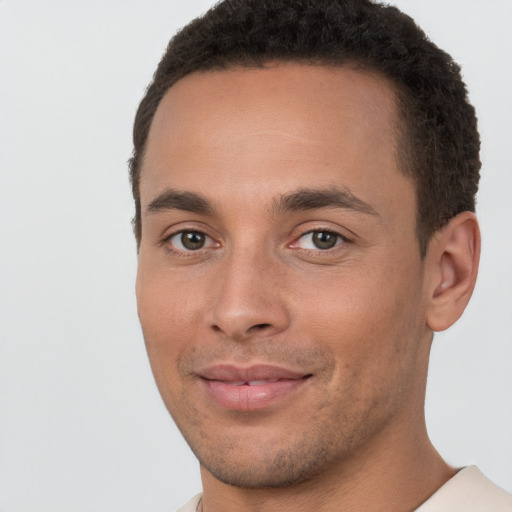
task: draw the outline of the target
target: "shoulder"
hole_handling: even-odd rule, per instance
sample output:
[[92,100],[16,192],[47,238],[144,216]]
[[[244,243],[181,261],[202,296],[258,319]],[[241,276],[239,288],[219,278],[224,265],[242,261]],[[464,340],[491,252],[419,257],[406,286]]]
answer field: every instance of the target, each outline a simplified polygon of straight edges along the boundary
[[461,470],[435,493],[422,505],[415,512],[512,512],[512,496],[492,482],[480,472],[476,466],[469,466]]
[[202,495],[203,494],[197,494],[192,498],[184,505],[175,512],[196,512],[197,507],[201,499]]

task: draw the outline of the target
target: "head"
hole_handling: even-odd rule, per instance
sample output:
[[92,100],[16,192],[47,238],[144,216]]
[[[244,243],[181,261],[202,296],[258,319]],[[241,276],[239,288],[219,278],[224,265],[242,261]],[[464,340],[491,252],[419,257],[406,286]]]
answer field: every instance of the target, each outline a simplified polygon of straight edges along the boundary
[[429,41],[411,20],[394,9],[364,1],[280,0],[227,0],[181,31],[172,41],[139,108],[135,123],[135,150],[131,170],[137,210],[135,222],[139,246],[138,307],[151,365],[164,402],[208,475],[228,484],[244,487],[283,487],[353,468],[364,459],[374,467],[381,453],[396,456],[407,447],[416,446],[423,430],[423,401],[432,331],[447,328],[462,312],[474,286],[479,244],[473,209],[478,176],[478,139],[475,119],[456,65]]
[[480,170],[479,150],[480,144],[474,108],[468,101],[459,66],[443,51],[430,41],[412,19],[394,7],[381,5],[367,0],[310,0],[262,2],[258,0],[229,0],[220,3],[211,10],[185,27],[171,40],[139,107],[134,124],[134,153],[129,165],[136,209],[134,227],[138,244],[141,236],[139,181],[149,130],[156,111],[166,92],[180,79],[192,73],[236,67],[260,67],[271,61],[294,62],[328,66],[352,66],[362,70],[375,72],[389,80],[393,86],[399,111],[398,156],[401,170],[414,181],[417,200],[417,238],[423,256],[433,233],[462,211],[474,211]]

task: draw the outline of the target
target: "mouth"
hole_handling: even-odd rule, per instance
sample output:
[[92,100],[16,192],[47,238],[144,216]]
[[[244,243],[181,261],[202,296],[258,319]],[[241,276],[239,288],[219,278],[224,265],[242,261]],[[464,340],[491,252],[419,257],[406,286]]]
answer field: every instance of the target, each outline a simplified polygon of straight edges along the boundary
[[313,374],[307,374],[275,366],[260,365],[243,368],[231,365],[217,365],[205,369],[198,374],[210,398],[218,405],[225,409],[241,411],[254,411],[263,409],[292,396],[311,378]]
[[229,382],[229,384],[236,386],[241,386],[245,385],[252,386],[260,386],[262,385],[269,384],[280,381],[282,379],[275,379],[271,380],[259,380],[245,381]]

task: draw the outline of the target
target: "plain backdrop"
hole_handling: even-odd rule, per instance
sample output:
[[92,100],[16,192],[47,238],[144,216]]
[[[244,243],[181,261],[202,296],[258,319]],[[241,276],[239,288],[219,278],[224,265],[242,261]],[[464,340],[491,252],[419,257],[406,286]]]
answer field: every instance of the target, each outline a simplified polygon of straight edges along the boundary
[[[133,211],[125,164],[131,153],[131,127],[136,107],[172,33],[213,4],[206,0],[0,0],[0,510],[6,512],[101,512],[171,511],[201,489],[197,464],[165,410],[152,379],[137,318],[134,294],[136,252],[130,224]],[[460,62],[481,125],[483,170],[478,209],[483,235],[482,265],[474,298],[459,324],[435,338],[426,403],[429,433],[448,463],[459,466],[475,463],[492,479],[512,492],[512,199],[511,129],[512,93],[512,2],[508,0],[403,0],[394,2],[414,17],[434,41]]]

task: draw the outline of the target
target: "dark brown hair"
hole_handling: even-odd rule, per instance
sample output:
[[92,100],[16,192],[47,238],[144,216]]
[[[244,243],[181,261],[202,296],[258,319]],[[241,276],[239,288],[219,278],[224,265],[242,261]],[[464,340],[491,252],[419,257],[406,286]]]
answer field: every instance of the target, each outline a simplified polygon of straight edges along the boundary
[[134,149],[130,164],[130,174],[136,209],[134,223],[136,237],[139,244],[141,235],[139,182],[142,162],[149,131],[154,115],[163,96],[176,81],[193,72],[221,69],[236,66],[261,66],[270,61],[300,62],[313,65],[341,66],[349,64],[381,74],[394,83],[401,120],[398,155],[403,171],[413,178],[417,193],[417,235],[423,256],[433,233],[462,211],[474,211],[480,168],[479,152],[480,144],[474,108],[468,101],[466,88],[461,78],[460,69],[450,56],[431,42],[411,18],[394,7],[382,5],[368,0],[224,0],[180,30],[171,41],[138,108],[133,131]]

